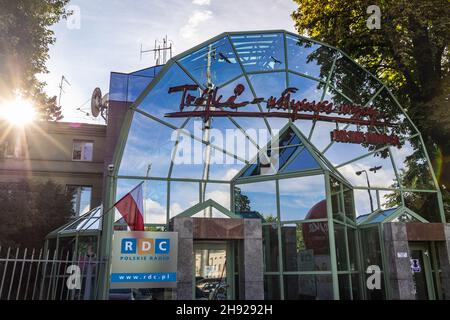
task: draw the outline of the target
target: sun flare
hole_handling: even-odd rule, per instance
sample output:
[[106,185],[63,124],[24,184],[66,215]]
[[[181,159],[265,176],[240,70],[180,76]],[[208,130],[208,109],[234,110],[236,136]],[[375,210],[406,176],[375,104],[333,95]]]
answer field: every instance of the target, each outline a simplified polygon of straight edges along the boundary
[[27,100],[22,97],[18,95],[14,100],[7,102],[2,103],[0,106],[0,118],[4,119],[13,124],[19,126],[23,126],[33,121],[36,117],[36,113],[33,105],[31,101]]

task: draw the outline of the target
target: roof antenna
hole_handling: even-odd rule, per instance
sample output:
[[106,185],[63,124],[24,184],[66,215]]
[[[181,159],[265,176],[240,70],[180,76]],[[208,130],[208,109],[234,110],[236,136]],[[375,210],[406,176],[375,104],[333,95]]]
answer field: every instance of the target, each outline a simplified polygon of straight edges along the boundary
[[62,75],[61,80],[59,86],[58,86],[60,90],[59,93],[58,104],[58,108],[62,107],[61,106],[61,99],[62,93],[66,93],[65,92],[63,88],[64,83],[67,83],[70,87],[71,85],[67,79],[64,75]]
[[140,60],[142,60],[142,56],[146,53],[153,52],[154,54],[155,65],[162,65],[166,64],[167,60],[167,51],[169,51],[169,59],[173,58],[172,57],[173,41],[168,39],[167,34],[163,39],[161,44],[160,40],[155,40],[154,47],[154,49],[143,50],[143,47],[141,43],[140,54]]

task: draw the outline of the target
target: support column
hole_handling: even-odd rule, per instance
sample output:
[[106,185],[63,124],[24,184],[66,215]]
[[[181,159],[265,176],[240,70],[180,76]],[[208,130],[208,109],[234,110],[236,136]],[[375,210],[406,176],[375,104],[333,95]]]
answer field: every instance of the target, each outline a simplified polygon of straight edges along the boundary
[[177,269],[177,292],[176,299],[181,300],[190,300],[194,299],[193,294],[193,281],[194,277],[193,256],[193,218],[173,218],[173,231],[178,233],[178,246]]
[[242,300],[263,300],[264,298],[263,258],[262,239],[262,227],[260,219],[244,219],[244,238],[241,242],[240,249],[239,280],[240,283],[239,288],[240,293],[238,297]]
[[389,278],[387,282],[390,286],[391,300],[415,300],[414,289],[414,285],[413,276],[411,272],[409,248],[407,235],[406,224],[404,223],[384,223],[384,240],[386,264],[388,268],[385,272],[385,276]]

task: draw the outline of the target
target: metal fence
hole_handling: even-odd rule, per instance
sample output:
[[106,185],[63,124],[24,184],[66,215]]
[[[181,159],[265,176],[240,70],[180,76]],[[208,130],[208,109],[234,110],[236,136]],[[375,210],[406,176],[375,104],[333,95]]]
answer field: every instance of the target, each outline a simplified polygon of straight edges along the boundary
[[92,256],[80,255],[76,256],[69,251],[65,252],[60,252],[41,249],[37,250],[33,249],[7,248],[0,247],[0,300],[88,300],[93,299],[97,296],[98,286],[98,275],[101,264],[105,263]]

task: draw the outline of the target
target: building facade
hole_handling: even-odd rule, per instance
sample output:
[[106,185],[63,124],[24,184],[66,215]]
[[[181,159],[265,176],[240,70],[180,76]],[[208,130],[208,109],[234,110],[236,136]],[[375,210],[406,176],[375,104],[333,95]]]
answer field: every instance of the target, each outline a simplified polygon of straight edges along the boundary
[[104,158],[105,154],[106,126],[102,125],[59,122],[35,122],[27,127],[12,127],[6,123],[1,124],[4,134],[0,142],[0,182],[13,182],[25,179],[31,179],[42,182],[50,180],[74,191],[73,208],[76,216],[87,212],[102,203]]
[[[341,51],[331,46],[284,31],[223,33],[173,58],[167,64],[129,74],[111,73],[106,152],[104,167],[105,185],[103,205],[107,212],[102,219],[100,254],[106,261],[111,257],[114,225],[121,217],[119,213],[109,214],[115,202],[144,180],[144,222],[150,230],[178,232],[178,269],[177,288],[163,289],[162,297],[170,299],[429,299],[450,299],[450,226],[446,223],[440,190],[420,133],[400,104],[385,85]],[[107,299],[109,294],[109,268],[105,267],[99,271],[100,278],[98,298]],[[415,165],[417,179],[405,179],[405,172]]]

